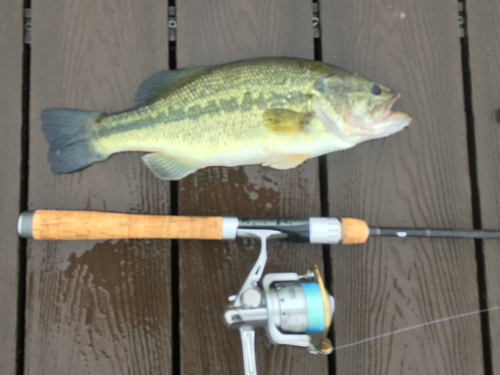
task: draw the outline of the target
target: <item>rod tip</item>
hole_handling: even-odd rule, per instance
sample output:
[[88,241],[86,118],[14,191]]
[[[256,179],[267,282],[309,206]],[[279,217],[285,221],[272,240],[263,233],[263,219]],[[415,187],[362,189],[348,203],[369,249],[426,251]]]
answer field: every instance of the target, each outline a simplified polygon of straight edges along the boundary
[[32,237],[32,225],[34,213],[34,211],[25,211],[20,214],[18,221],[17,228],[19,236],[23,238],[31,239]]

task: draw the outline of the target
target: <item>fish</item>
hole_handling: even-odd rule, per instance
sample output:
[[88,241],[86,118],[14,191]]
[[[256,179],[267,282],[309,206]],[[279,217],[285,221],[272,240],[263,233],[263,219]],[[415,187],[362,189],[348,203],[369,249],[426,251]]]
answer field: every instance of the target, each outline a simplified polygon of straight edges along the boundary
[[159,71],[140,85],[136,95],[136,106],[132,109],[110,114],[61,108],[43,110],[41,115],[42,129],[49,146],[48,161],[53,174],[76,172],[96,162],[104,161],[112,154],[131,151],[146,152],[141,158],[155,176],[164,180],[179,180],[203,168],[215,166],[231,167],[256,164],[277,169],[294,168],[310,158],[353,147],[362,142],[392,135],[409,126],[412,118],[405,113],[391,111],[393,104],[401,96],[397,92],[339,67],[322,62],[297,58],[276,57],[244,60],[213,66]]

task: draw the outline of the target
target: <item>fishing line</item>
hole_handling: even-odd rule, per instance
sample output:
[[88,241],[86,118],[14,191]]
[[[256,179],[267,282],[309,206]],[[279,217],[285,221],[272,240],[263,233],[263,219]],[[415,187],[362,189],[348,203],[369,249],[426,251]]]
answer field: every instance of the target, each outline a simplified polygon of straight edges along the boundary
[[491,311],[500,310],[500,305],[495,307],[482,309],[474,311],[451,316],[451,317],[442,318],[427,322],[399,329],[367,338],[360,340],[347,344],[334,347],[333,350],[336,351],[359,345],[365,343],[393,335],[435,324],[441,323],[447,321],[452,320],[483,313]]

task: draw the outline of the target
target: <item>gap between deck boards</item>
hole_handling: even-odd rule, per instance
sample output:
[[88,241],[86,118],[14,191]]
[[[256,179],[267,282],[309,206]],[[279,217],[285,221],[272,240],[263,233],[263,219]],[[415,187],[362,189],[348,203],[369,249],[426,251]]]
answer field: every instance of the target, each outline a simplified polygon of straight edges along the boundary
[[[467,0],[461,0],[462,6],[459,6],[459,17],[462,21],[463,32],[460,39],[462,64],[462,76],[464,100],[464,107],[466,119],[466,128],[470,178],[471,190],[471,200],[473,219],[473,228],[478,230],[482,229],[480,193],[478,174],[477,156],[475,126],[472,101],[472,89],[467,21]],[[488,308],[487,299],[487,288],[485,258],[483,244],[483,240],[474,240],[477,270],[479,310]],[[488,311],[480,315],[484,367],[485,375],[493,375],[493,366],[491,342],[489,318]]]
[[[31,48],[25,35],[31,31],[27,28],[26,17],[26,10],[31,10],[31,0],[23,0],[23,12],[25,12],[22,19],[24,32],[23,39],[22,82],[22,93],[21,104],[22,112],[21,117],[22,121],[21,130],[21,145],[20,190],[19,213],[28,210],[29,158],[29,139],[30,97],[30,79],[31,57]],[[16,375],[24,375],[25,338],[26,330],[26,321],[25,317],[27,290],[27,240],[19,237],[18,248],[19,266],[17,295],[18,301],[16,351]]]

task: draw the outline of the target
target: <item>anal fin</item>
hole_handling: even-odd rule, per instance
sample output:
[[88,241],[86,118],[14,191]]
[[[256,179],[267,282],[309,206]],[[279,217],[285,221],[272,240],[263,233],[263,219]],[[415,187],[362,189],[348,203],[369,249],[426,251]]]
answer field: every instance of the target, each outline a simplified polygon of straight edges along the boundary
[[179,180],[190,174],[194,173],[200,167],[195,166],[161,153],[150,153],[142,157],[142,159],[146,165],[153,173],[157,178],[164,180]]
[[306,156],[302,154],[295,154],[281,159],[275,160],[265,163],[261,164],[264,166],[268,166],[275,169],[280,169],[282,170],[294,168],[301,164],[306,160],[307,160],[307,156]]

